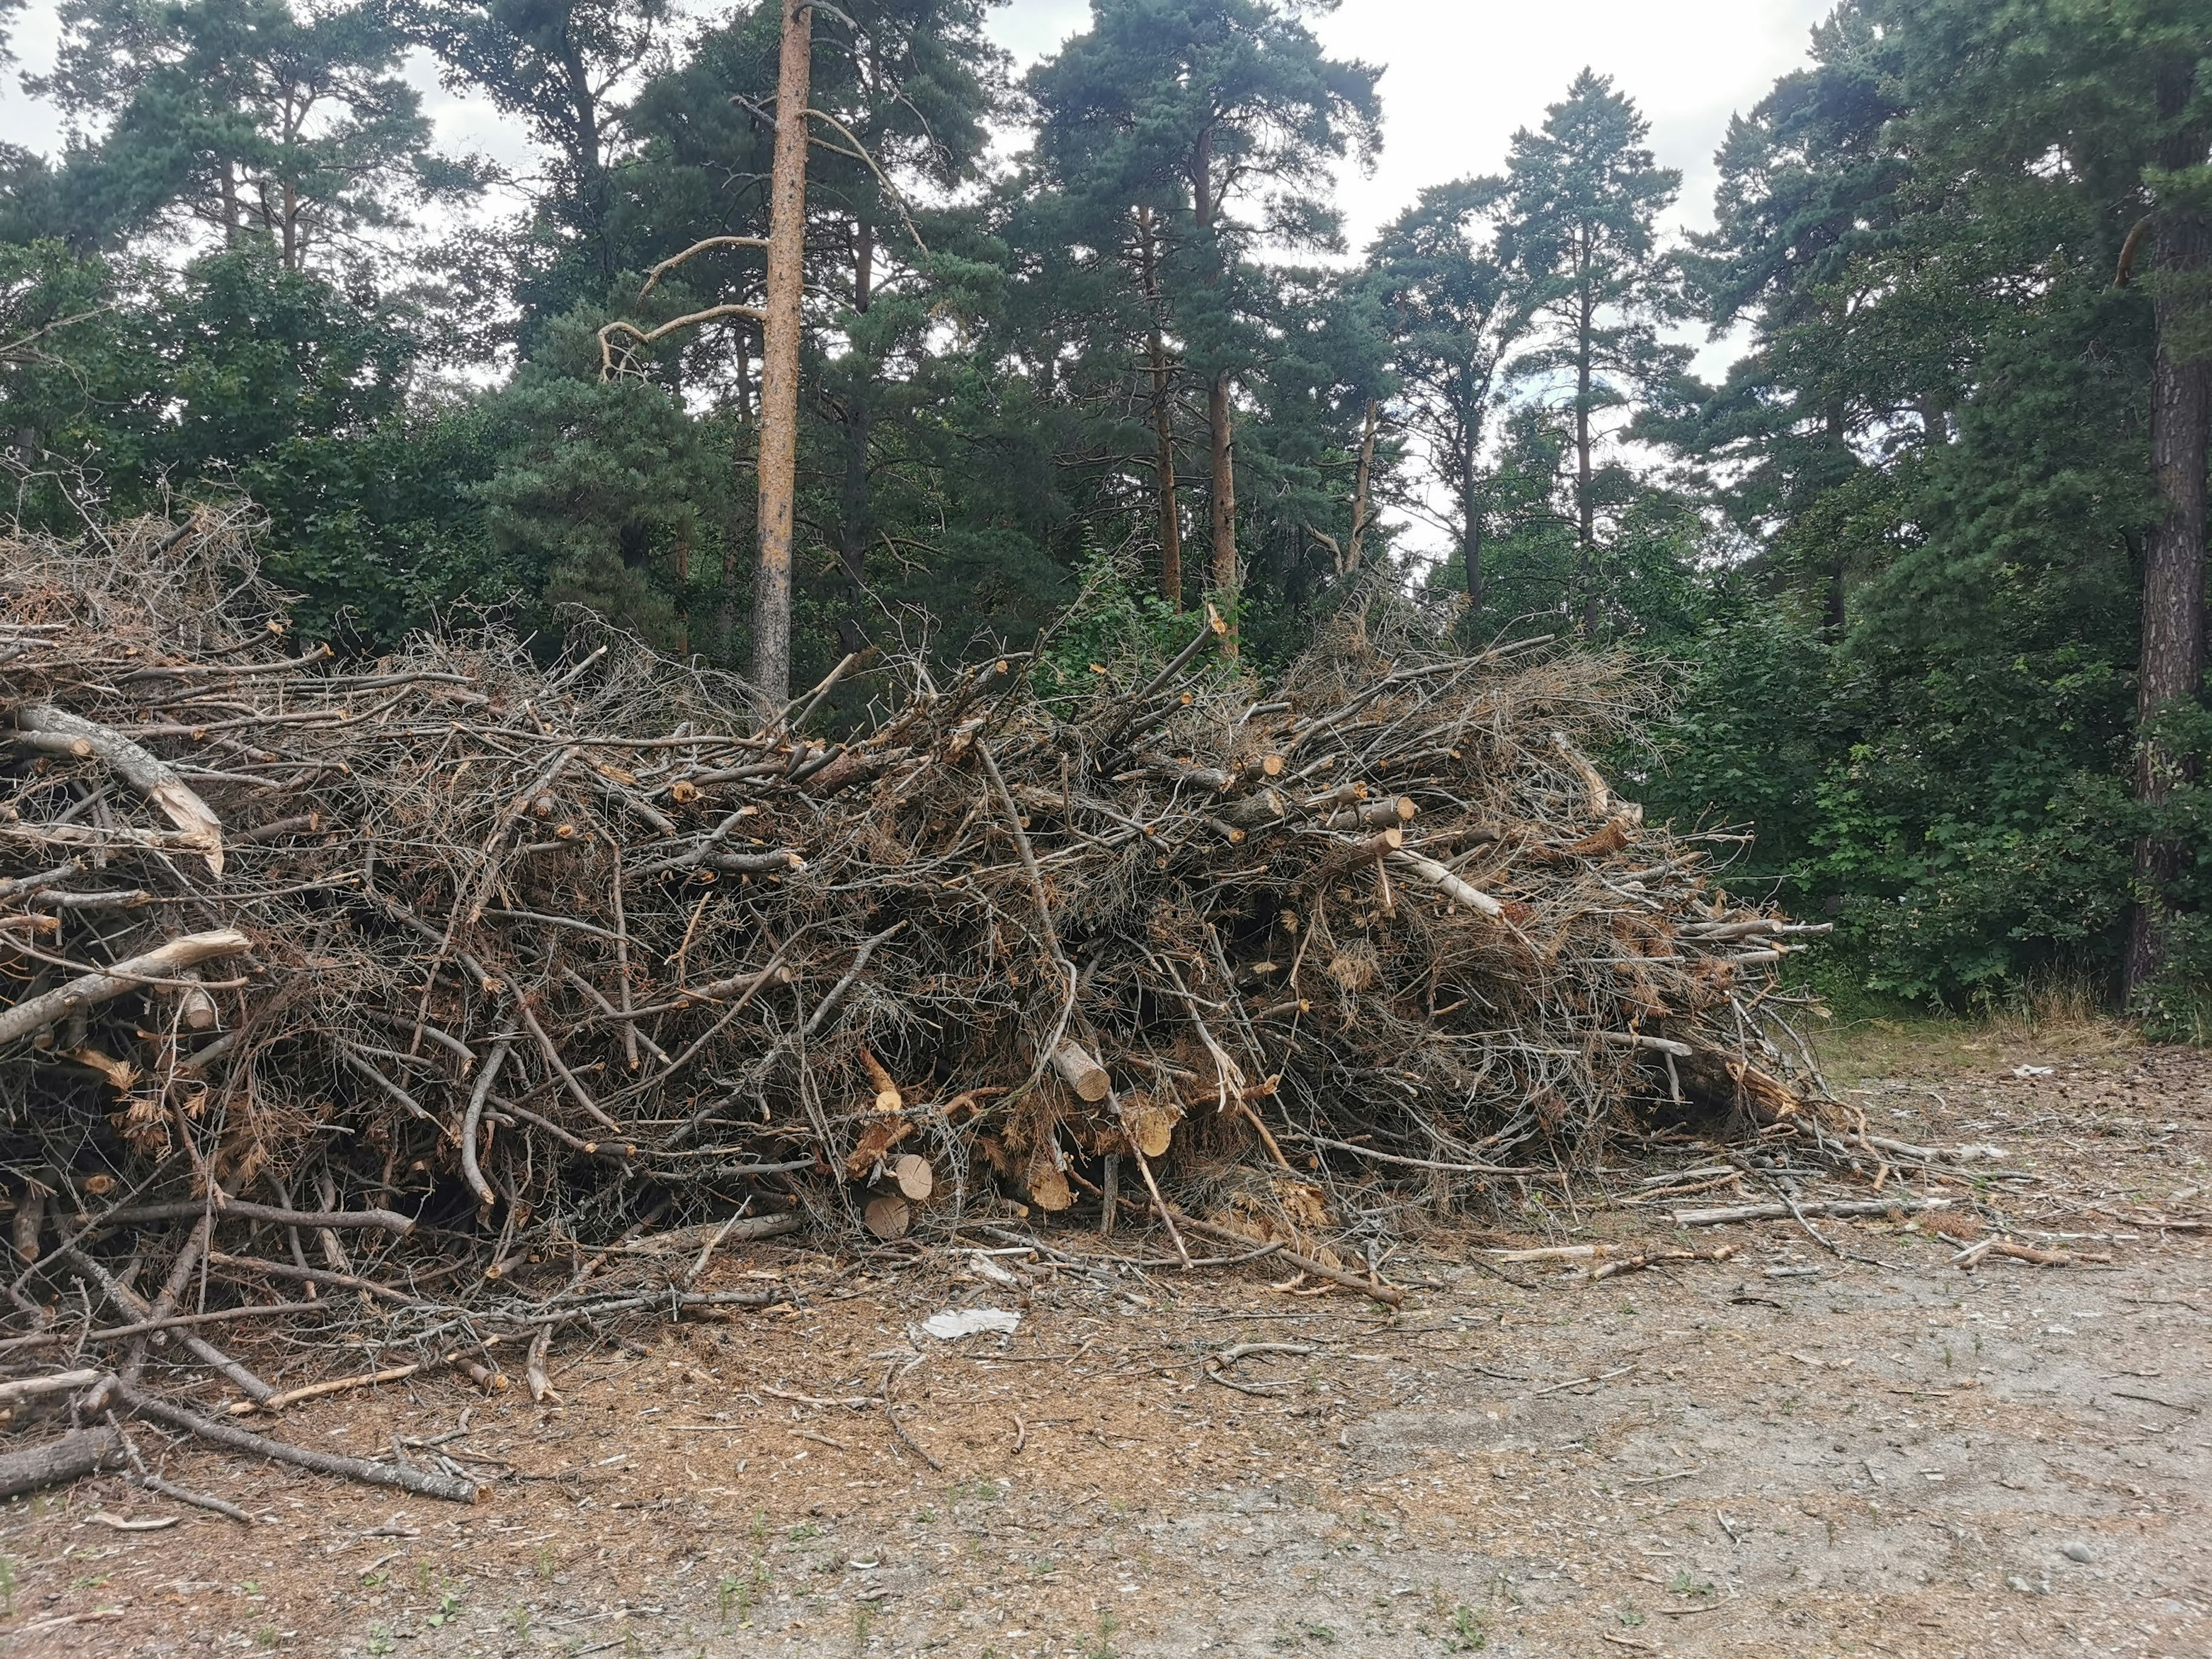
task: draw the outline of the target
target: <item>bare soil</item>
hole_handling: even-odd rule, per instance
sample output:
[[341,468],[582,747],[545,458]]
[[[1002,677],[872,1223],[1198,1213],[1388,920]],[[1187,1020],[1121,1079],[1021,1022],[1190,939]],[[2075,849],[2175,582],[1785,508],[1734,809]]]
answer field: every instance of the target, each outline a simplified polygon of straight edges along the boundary
[[[408,1498],[182,1447],[167,1455],[170,1477],[241,1501],[261,1518],[251,1529],[96,1479],[0,1510],[6,1653],[159,1656],[268,1650],[336,1655],[961,1656],[1793,1654],[2199,1656],[2212,1652],[2212,1278],[2202,1233],[2130,1224],[2118,1216],[2203,1217],[2212,1189],[2212,1062],[2196,1052],[2033,1039],[1946,1056],[1941,1072],[1856,1077],[1870,1129],[1917,1142],[1994,1141],[2034,1182],[1954,1186],[1965,1215],[1813,1223],[1841,1257],[1790,1221],[1678,1233],[1662,1207],[1521,1203],[1398,1249],[1382,1271],[1416,1289],[1399,1317],[1340,1291],[1318,1297],[1272,1288],[1257,1268],[1186,1274],[1105,1260],[1161,1251],[1148,1235],[1043,1234],[1081,1265],[989,1257],[1021,1285],[994,1284],[957,1251],[843,1262],[762,1246],[714,1270],[726,1287],[769,1273],[806,1291],[799,1310],[635,1330],[625,1346],[556,1352],[558,1409],[444,1379],[297,1407],[277,1431],[358,1455],[445,1454],[493,1483],[474,1509]],[[1634,1238],[1741,1247],[1735,1259],[1590,1282],[1550,1263],[1490,1270],[1483,1246]],[[1973,1220],[1972,1199],[2025,1242],[2113,1258],[2058,1267],[1950,1265]],[[1020,1311],[1018,1333],[939,1342],[913,1330],[928,1313],[973,1304]],[[293,1381],[363,1366],[279,1350],[259,1357]],[[1215,1382],[1205,1357],[1250,1342],[1310,1349],[1249,1355]],[[877,1406],[888,1375],[908,1449]],[[1645,1170],[1623,1168],[1607,1183],[1626,1199]]]

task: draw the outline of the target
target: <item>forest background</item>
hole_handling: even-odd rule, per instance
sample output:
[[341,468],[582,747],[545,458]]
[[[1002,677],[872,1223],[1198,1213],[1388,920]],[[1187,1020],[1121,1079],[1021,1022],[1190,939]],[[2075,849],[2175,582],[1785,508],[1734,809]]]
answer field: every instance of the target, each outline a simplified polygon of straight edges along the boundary
[[[1709,233],[1669,234],[1681,175],[1656,163],[1637,106],[1595,70],[1531,107],[1502,171],[1430,187],[1363,246],[1346,246],[1335,191],[1383,140],[1378,69],[1329,53],[1312,30],[1328,0],[1094,0],[1087,27],[1020,75],[987,33],[989,0],[842,0],[814,14],[792,674],[802,684],[868,645],[916,646],[949,658],[1025,643],[1086,584],[1091,599],[1042,672],[1077,674],[1134,641],[1179,643],[1208,599],[1233,618],[1243,665],[1263,672],[1379,581],[1428,602],[1470,643],[1540,633],[1644,656],[1670,684],[1669,714],[1620,765],[1650,813],[1750,834],[1729,883],[1838,923],[1815,980],[1833,996],[1988,1006],[2063,982],[2198,1036],[2212,972],[2203,793],[2206,431],[2212,420],[2212,17],[2201,0],[1845,0],[1813,32],[1808,59],[1729,126]],[[19,526],[72,536],[138,512],[252,514],[270,574],[301,595],[299,631],[373,653],[410,629],[489,613],[552,640],[576,606],[714,666],[749,662],[764,261],[781,9],[772,3],[679,15],[665,0],[64,0],[60,51],[31,88],[68,116],[65,141],[0,150],[0,480]],[[542,162],[526,176],[440,149],[401,64],[417,50],[526,131]],[[1699,329],[1741,348],[1717,384],[1692,371]]]

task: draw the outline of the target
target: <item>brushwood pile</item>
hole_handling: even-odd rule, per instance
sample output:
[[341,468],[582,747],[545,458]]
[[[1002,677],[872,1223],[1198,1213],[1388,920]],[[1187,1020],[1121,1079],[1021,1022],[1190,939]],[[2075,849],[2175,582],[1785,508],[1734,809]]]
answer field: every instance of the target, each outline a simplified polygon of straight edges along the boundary
[[[836,684],[776,709],[738,683],[586,631],[552,664],[496,628],[417,639],[386,659],[343,659],[295,638],[238,521],[125,524],[76,544],[17,538],[0,551],[0,1142],[16,1246],[7,1318],[20,1334],[97,1317],[118,1327],[325,1279],[402,1287],[426,1259],[464,1264],[379,1340],[422,1348],[503,1330],[502,1309],[549,1306],[593,1248],[665,1230],[810,1228],[859,1243],[1042,1218],[1128,1227],[1179,1218],[1335,1265],[1396,1209],[1575,1177],[1624,1126],[1699,1112],[1749,1129],[1807,1110],[1817,1088],[1779,1013],[1776,968],[1805,928],[1728,894],[1717,872],[1734,842],[1651,824],[1594,762],[1651,712],[1650,684],[1626,659],[1538,641],[1468,654],[1403,599],[1355,606],[1273,684],[1237,675],[1202,617],[1180,654],[1048,672],[1020,653],[947,669],[921,654],[848,662]],[[145,1336],[122,1339],[143,1370],[213,1362]]]

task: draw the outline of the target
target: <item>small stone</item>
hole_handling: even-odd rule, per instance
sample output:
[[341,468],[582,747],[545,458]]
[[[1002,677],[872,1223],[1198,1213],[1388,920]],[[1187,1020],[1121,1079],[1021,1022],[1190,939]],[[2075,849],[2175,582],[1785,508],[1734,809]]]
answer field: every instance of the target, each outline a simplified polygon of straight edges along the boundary
[[2094,1561],[2094,1553],[2087,1544],[2080,1541],[2069,1541],[2061,1545],[2059,1553],[2067,1559],[2076,1563],[2086,1565]]

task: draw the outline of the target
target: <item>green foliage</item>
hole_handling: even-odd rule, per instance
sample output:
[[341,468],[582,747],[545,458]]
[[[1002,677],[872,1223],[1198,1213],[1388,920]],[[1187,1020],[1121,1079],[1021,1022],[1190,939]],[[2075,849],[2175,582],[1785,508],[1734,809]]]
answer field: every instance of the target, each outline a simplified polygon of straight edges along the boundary
[[1133,692],[1188,642],[1199,621],[1187,613],[1179,613],[1148,587],[1142,576],[1127,561],[1097,556],[1085,566],[1079,600],[1048,640],[1032,674],[1039,695],[1048,699],[1090,695],[1102,678],[1110,686]]
[[[1464,637],[1551,634],[1640,649],[1671,665],[1672,712],[1613,763],[1655,816],[1749,834],[1724,878],[1837,922],[1822,986],[1929,1005],[2003,1001],[2051,975],[2112,980],[2131,904],[2162,919],[2166,965],[2145,1007],[2163,1030],[2212,1030],[2203,700],[2137,710],[2143,550],[2163,511],[2149,463],[2151,363],[2212,354],[2212,276],[2176,253],[2212,215],[2212,97],[2199,0],[1845,0],[1814,33],[1811,58],[1729,128],[1711,232],[1670,252],[1659,227],[1677,189],[1632,101],[1590,72],[1515,138],[1506,173],[1426,190],[1350,269],[1280,258],[1342,252],[1331,182],[1380,143],[1376,70],[1328,56],[1291,0],[1095,0],[1088,26],[1014,88],[979,0],[848,0],[817,17],[800,414],[794,675],[809,681],[848,650],[899,639],[952,659],[1030,641],[1080,593],[1033,672],[1051,693],[1139,684],[1188,639],[1209,568],[1209,387],[1228,386],[1241,574],[1232,597],[1249,667],[1287,659],[1346,591],[1363,435],[1376,414],[1360,580],[1404,576],[1464,599]],[[745,658],[759,365],[760,249],[763,230],[780,7],[747,0],[684,37],[665,0],[67,0],[51,94],[80,130],[54,155],[0,149],[0,464],[18,523],[70,533],[97,515],[254,502],[270,573],[301,595],[301,629],[375,649],[454,609],[495,610],[550,640],[578,609],[724,665]],[[468,198],[485,169],[438,151],[400,63],[410,46],[518,121],[544,156],[516,212],[431,247],[405,235],[427,205]],[[1719,386],[1693,380],[1672,326],[1692,317],[1748,343]],[[1409,524],[1441,534],[1441,561],[1401,565]],[[1169,523],[1183,549],[1183,590],[1160,591]],[[1031,147],[999,163],[992,135],[1021,127]],[[2139,836],[2180,849],[2137,872]],[[1177,516],[1163,514],[1161,423]],[[2139,763],[2164,798],[2137,804]]]

